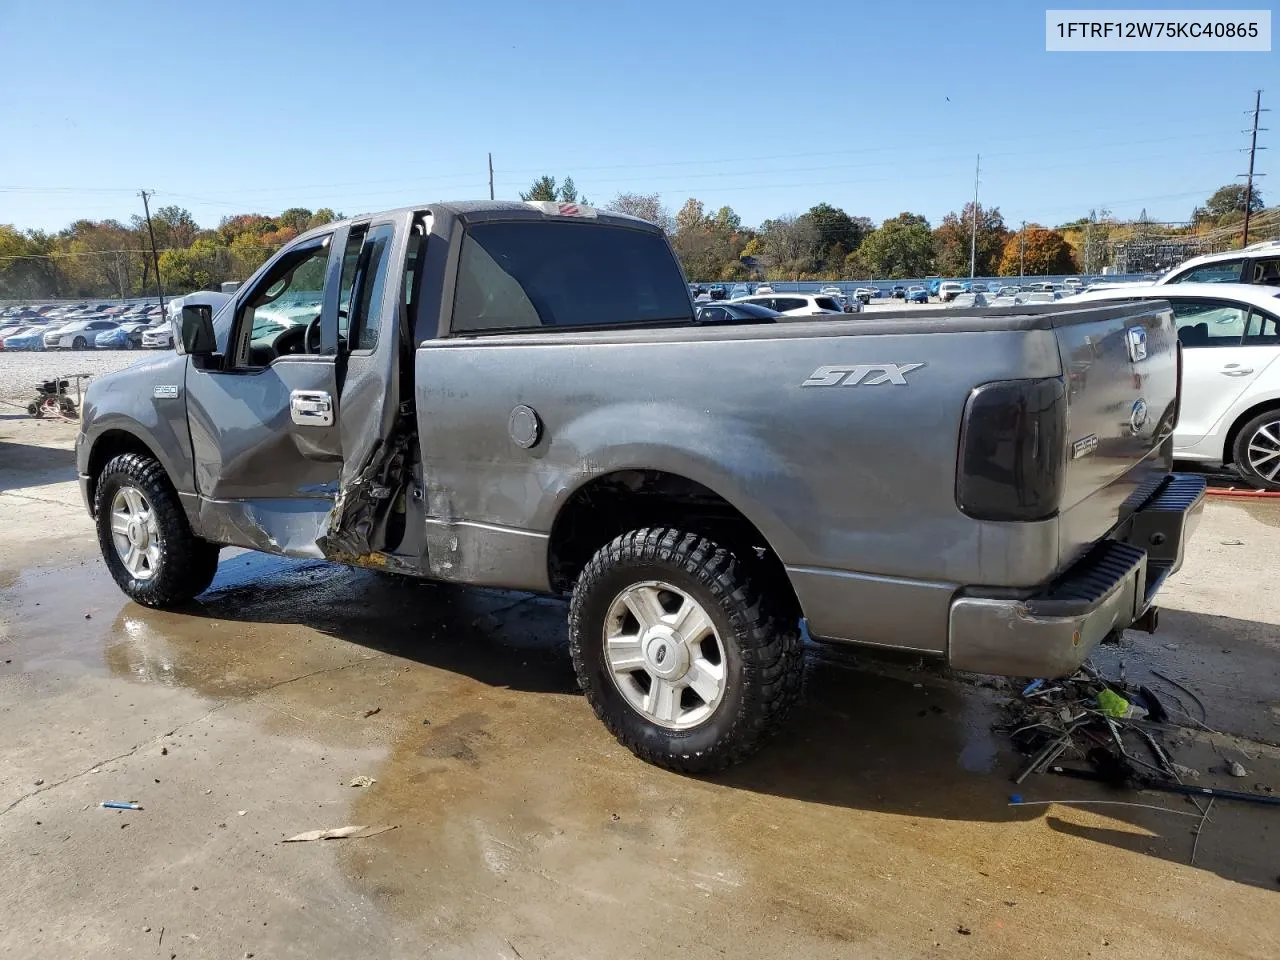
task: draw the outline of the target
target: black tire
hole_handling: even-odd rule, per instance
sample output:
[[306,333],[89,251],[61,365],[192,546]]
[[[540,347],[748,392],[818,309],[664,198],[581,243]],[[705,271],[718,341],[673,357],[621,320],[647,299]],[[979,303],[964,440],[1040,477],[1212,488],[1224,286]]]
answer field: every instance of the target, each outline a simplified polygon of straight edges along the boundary
[[[220,547],[198,537],[192,532],[183,509],[161,465],[151,457],[130,453],[118,456],[109,461],[97,478],[95,501],[96,524],[101,552],[108,568],[120,588],[135,601],[146,606],[161,608],[181,605],[209,588],[216,572]],[[111,530],[111,505],[117,493],[128,485],[141,492],[151,506],[157,529],[156,543],[161,557],[150,577],[141,580],[129,572],[115,547]]]
[[42,416],[42,407],[40,402],[32,402],[27,405],[27,412],[32,417],[38,418]]
[[71,348],[78,351],[87,349],[87,342],[85,338],[81,336],[78,336],[74,338]]
[[[749,576],[748,569],[731,551],[705,538],[670,528],[647,528],[623,534],[598,551],[581,574],[574,589],[569,612],[569,644],[578,682],[594,711],[614,736],[639,758],[659,766],[686,773],[708,773],[743,760],[756,750],[763,737],[777,730],[802,689],[803,655],[796,620],[776,613],[773,600]],[[726,689],[710,717],[685,730],[664,728],[632,707],[614,681],[603,652],[605,623],[612,601],[630,585],[657,579],[683,590],[707,612],[724,647]]]
[[[1259,437],[1259,430],[1267,428],[1270,435],[1280,439],[1280,410],[1269,410],[1259,414],[1243,425],[1236,435],[1232,451],[1233,462],[1242,478],[1255,487],[1263,490],[1280,491],[1280,469],[1276,473],[1274,479],[1262,474],[1250,460],[1250,446],[1258,436],[1257,446],[1269,452],[1274,444],[1266,435]],[[1280,456],[1267,458],[1260,466],[1269,473],[1272,465],[1280,467]],[[1274,443],[1275,450],[1280,455],[1280,443]]]

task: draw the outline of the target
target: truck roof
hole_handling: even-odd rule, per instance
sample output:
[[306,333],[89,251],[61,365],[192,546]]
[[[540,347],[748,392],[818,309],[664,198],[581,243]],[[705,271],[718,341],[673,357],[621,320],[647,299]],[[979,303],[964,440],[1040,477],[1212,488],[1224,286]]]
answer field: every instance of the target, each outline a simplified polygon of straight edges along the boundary
[[559,202],[557,206],[583,212],[576,213],[550,214],[527,201],[464,200],[460,201],[441,201],[409,205],[387,210],[356,215],[311,229],[300,236],[305,237],[327,233],[338,227],[375,218],[422,211],[470,222],[489,220],[584,220],[662,233],[661,228],[651,222],[623,213],[608,211],[585,204]]

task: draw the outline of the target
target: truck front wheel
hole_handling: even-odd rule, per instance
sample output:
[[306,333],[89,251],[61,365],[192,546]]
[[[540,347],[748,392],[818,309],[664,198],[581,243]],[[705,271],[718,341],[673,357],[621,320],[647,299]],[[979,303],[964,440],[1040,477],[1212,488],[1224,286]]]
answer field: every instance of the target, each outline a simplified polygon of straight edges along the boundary
[[220,547],[195,536],[161,465],[150,457],[128,452],[110,460],[97,479],[95,498],[96,524],[101,551],[110,572],[120,588],[136,602],[151,607],[166,607],[183,603],[207,589],[215,575]]
[[730,550],[697,535],[669,528],[649,528],[621,535],[597,552],[582,573],[574,589],[569,614],[570,649],[580,686],[596,714],[622,744],[647,762],[682,772],[703,773],[723,768],[752,754],[763,736],[776,729],[796,697],[804,668],[797,624],[772,612],[770,598],[750,580],[745,567]]

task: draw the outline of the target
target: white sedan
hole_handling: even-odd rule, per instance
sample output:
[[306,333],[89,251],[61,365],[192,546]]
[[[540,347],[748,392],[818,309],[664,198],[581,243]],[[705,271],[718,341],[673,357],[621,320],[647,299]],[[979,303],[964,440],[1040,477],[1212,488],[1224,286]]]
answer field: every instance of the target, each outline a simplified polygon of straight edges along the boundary
[[43,335],[43,345],[46,350],[63,349],[85,350],[94,348],[97,335],[103,332],[116,329],[119,325],[116,321],[105,319],[92,319],[90,320],[80,320],[58,326]]
[[[739,298],[728,302],[734,302],[754,304],[789,316],[801,316],[845,313],[843,305],[832,296],[820,294],[816,295],[796,293],[772,294],[760,295],[758,290],[756,295]],[[861,304],[854,300],[850,305],[857,308],[851,312],[860,312]]]
[[1280,491],[1280,358],[1280,288],[1250,284],[1206,283],[1180,283],[1125,287],[1089,292],[1061,301],[1065,303],[1106,300],[1164,299],[1172,305],[1183,355],[1182,392],[1179,421],[1174,433],[1174,454],[1177,459],[1201,462],[1208,466],[1230,465],[1255,487]]

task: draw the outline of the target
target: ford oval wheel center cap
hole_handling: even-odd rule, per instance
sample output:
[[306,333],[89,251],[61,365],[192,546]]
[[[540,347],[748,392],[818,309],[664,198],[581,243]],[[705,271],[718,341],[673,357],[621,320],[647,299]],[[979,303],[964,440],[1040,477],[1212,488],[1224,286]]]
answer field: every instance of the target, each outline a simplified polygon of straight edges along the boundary
[[642,647],[647,667],[651,673],[663,679],[672,680],[681,678],[688,672],[689,664],[688,652],[685,646],[671,630],[663,626],[653,626],[646,634]]

